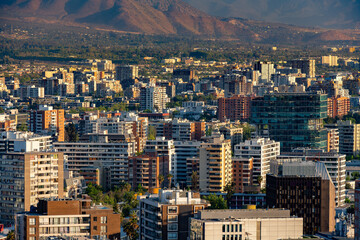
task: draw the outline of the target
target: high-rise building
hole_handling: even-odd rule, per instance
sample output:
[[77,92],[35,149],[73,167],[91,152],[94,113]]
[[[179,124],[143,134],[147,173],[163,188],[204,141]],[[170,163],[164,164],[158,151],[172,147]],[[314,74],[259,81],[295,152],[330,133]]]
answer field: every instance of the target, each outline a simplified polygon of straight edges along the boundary
[[189,240],[206,240],[210,239],[217,240],[238,240],[247,239],[251,240],[260,239],[264,240],[287,239],[295,239],[302,238],[303,232],[303,219],[299,217],[292,217],[289,210],[281,209],[237,210],[225,210],[202,210],[197,213],[195,217],[190,219]]
[[266,184],[266,176],[270,171],[270,161],[276,159],[277,156],[280,155],[280,143],[266,138],[253,138],[255,139],[247,140],[235,146],[234,153],[235,158],[243,158],[248,159],[253,158],[253,180],[252,178],[253,183],[259,183],[260,187],[264,188]]
[[234,191],[237,193],[241,193],[245,192],[246,188],[253,185],[253,158],[232,158],[232,162],[233,168],[232,179],[233,177],[232,183],[234,183]]
[[234,124],[235,125],[231,124],[229,125],[225,125],[219,128],[220,135],[221,134],[223,134],[225,139],[231,139],[232,151],[234,151],[234,146],[242,142],[243,138],[243,128]]
[[164,176],[165,180],[163,184],[168,187],[168,181],[167,177],[170,173],[174,176],[176,157],[174,142],[173,140],[167,140],[163,137],[156,137],[156,139],[154,140],[147,140],[146,145],[144,151],[144,153],[149,154],[156,154],[159,158],[159,174]]
[[222,192],[227,184],[231,183],[232,179],[232,167],[231,140],[225,140],[222,136],[211,138],[208,142],[202,143],[200,147],[199,158],[199,182],[200,182],[199,186],[202,191],[213,192]]
[[152,86],[147,86],[140,89],[140,108],[142,111],[147,110],[161,112],[166,108],[166,104],[171,101],[170,100],[166,93],[166,88],[164,87]]
[[238,95],[228,98],[222,98],[218,99],[218,117],[220,121],[231,120],[231,121],[242,120],[246,120],[250,118],[251,104],[251,102],[254,97],[250,96],[245,96]]
[[[84,177],[88,184],[89,183],[97,184],[98,180],[96,177],[100,168],[102,175],[100,181],[101,185],[106,188],[109,189],[119,185],[123,181],[128,181],[128,157],[133,156],[136,152],[136,144],[134,140],[122,139],[117,139],[113,141],[106,135],[98,135],[91,135],[89,141],[69,142],[65,143],[61,142],[54,143],[54,148],[59,152],[63,152],[67,157],[66,166],[68,170],[77,172]],[[93,177],[88,176],[92,172]]]
[[303,149],[297,149],[290,153],[282,153],[282,155],[278,156],[278,159],[283,159],[292,158],[301,159],[305,161],[315,161],[324,163],[325,166],[328,172],[335,187],[335,202],[336,206],[342,206],[345,202],[345,198],[346,192],[345,194],[346,176],[346,156],[342,154],[335,152],[325,152],[321,150]]
[[252,101],[251,118],[253,123],[257,125],[257,131],[259,135],[267,136],[276,141],[280,142],[282,151],[288,151],[300,147],[307,147],[321,149],[326,149],[327,145],[327,131],[323,127],[323,121],[327,116],[327,97],[325,94],[309,93],[275,93],[273,94],[267,94],[262,97],[257,98]]
[[176,79],[181,79],[185,82],[188,82],[192,80],[197,76],[195,76],[195,72],[194,70],[186,69],[175,69],[173,72],[173,78]]
[[201,199],[199,193],[182,191],[183,190],[160,190],[160,193],[147,196],[139,196],[139,239],[157,240],[174,239],[188,239],[189,223],[189,219],[195,215],[198,211],[203,209],[209,205],[207,201]]
[[112,208],[108,208],[101,205],[92,205],[91,200],[79,199],[62,199],[53,198],[49,199],[43,199],[39,201],[36,209],[22,213],[17,214],[16,217],[15,234],[17,239],[31,240],[36,239],[62,239],[63,237],[85,239],[89,238],[94,239],[100,239],[104,238],[109,239],[119,239],[121,230],[121,214],[114,213]]
[[143,187],[149,190],[153,188],[159,188],[159,181],[158,177],[160,172],[159,171],[160,166],[159,159],[156,153],[144,153],[137,156],[129,157],[128,164],[128,180],[134,190],[139,184]]
[[51,106],[41,105],[38,110],[35,110],[30,113],[29,130],[35,133],[44,133],[51,134],[55,141],[61,142],[65,141],[65,131],[64,120],[65,122],[64,113],[64,109],[55,109]]
[[174,179],[175,183],[179,183],[180,187],[185,187],[187,184],[187,175],[188,177],[187,168],[187,159],[193,158],[194,157],[198,157],[199,155],[200,142],[198,141],[174,141],[176,160],[174,163],[173,167]]
[[292,60],[288,61],[288,65],[289,63],[290,67],[300,69],[302,73],[306,74],[307,76],[308,77],[313,78],[316,76],[315,73],[315,60],[313,59],[309,59],[305,60],[302,59],[298,60]]
[[17,152],[6,152],[0,153],[0,187],[1,191],[0,198],[0,223],[14,223],[14,217],[16,213],[24,211],[29,211],[31,206],[36,204],[40,198],[58,197],[62,199],[63,195],[64,184],[63,173],[63,163],[64,159],[62,153],[54,152],[34,152],[30,148],[28,152],[21,151],[18,147],[13,147],[20,150]]
[[355,185],[355,219],[354,223],[355,235],[355,240],[360,240],[360,180],[356,180]]
[[338,58],[337,56],[333,56],[329,55],[330,56],[322,56],[322,63],[323,65],[334,66],[338,66]]
[[345,154],[349,156],[358,154],[360,150],[360,124],[357,124],[353,123],[349,120],[347,121],[338,121],[337,124],[339,132],[339,151],[341,154]]
[[260,79],[261,77],[261,81],[266,83],[271,82],[271,77],[275,72],[274,64],[269,62],[261,62],[259,61],[254,64],[254,70],[259,70],[261,74]]
[[319,162],[289,162],[282,165],[281,174],[277,175],[267,175],[266,194],[266,201],[269,208],[282,208],[289,209],[291,216],[303,217],[304,234],[314,234],[318,232],[330,232],[334,231],[335,221],[335,187],[324,164]]
[[337,117],[341,117],[348,114],[350,110],[350,99],[346,97],[331,97],[333,98],[328,98],[328,117],[334,118]]
[[121,81],[132,79],[138,78],[138,66],[130,65],[124,65],[122,66],[117,66],[115,70],[116,70],[116,80],[120,80],[121,84],[123,82]]

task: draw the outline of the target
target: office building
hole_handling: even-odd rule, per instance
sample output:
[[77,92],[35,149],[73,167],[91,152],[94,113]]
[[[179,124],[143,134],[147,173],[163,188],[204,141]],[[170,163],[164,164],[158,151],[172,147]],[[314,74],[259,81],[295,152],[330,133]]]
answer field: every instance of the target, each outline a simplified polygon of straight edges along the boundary
[[214,192],[222,192],[227,184],[231,183],[232,179],[232,167],[231,140],[225,140],[222,136],[218,137],[214,136],[207,142],[205,142],[200,145],[199,158],[199,186],[201,191]]
[[35,133],[39,133],[52,134],[54,141],[62,142],[65,140],[64,111],[63,109],[55,109],[51,106],[41,105],[38,110],[33,110],[35,111],[30,112],[30,118],[28,126],[29,126],[29,130]]
[[287,162],[281,165],[281,173],[278,175],[267,175],[266,194],[266,201],[269,208],[282,208],[289,209],[291,216],[303,217],[304,234],[314,234],[318,232],[331,232],[335,230],[335,187],[324,164],[320,162]]
[[360,150],[360,124],[357,124],[353,123],[349,120],[345,121],[338,121],[337,124],[339,132],[339,151],[341,154],[345,154],[349,156],[358,154]]
[[235,158],[243,158],[248,159],[253,158],[253,174],[252,172],[253,177],[252,181],[259,184],[261,188],[264,188],[266,184],[266,174],[268,174],[270,170],[270,161],[276,159],[277,156],[280,155],[280,143],[270,139],[266,138],[254,138],[243,142],[235,146],[234,153]]
[[327,116],[327,96],[324,94],[310,93],[276,93],[272,94],[267,94],[262,97],[257,98],[252,101],[251,120],[257,127],[258,134],[262,136],[267,136],[276,141],[280,142],[282,151],[288,151],[300,147],[305,147],[321,149],[326,149],[327,145],[327,132],[323,127],[323,121]]
[[250,118],[251,108],[251,102],[254,97],[250,96],[247,96],[238,95],[228,98],[222,98],[218,99],[218,117],[221,122],[228,120],[234,121],[239,120],[246,120]]
[[302,238],[303,232],[303,219],[299,217],[292,217],[289,210],[281,209],[261,209],[257,210],[202,210],[197,213],[195,217],[190,219],[190,228],[189,230],[190,240],[240,240],[245,239],[254,240],[259,239],[266,240],[289,239],[295,239]]
[[29,148],[29,152],[22,152],[20,148],[18,152],[6,152],[0,153],[0,207],[0,223],[13,224],[15,214],[24,211],[29,211],[31,206],[36,204],[40,198],[58,197],[62,199],[63,195],[64,184],[63,173],[63,163],[64,159],[62,153],[52,152],[36,152]]
[[101,205],[92,205],[91,200],[79,199],[63,199],[51,198],[49,199],[41,199],[37,205],[37,208],[27,212],[16,214],[16,220],[15,231],[16,239],[30,240],[41,239],[63,239],[64,237],[68,238],[85,239],[120,239],[121,214],[114,213],[112,208],[108,208]]
[[149,110],[153,112],[155,111],[160,113],[166,108],[166,104],[171,101],[170,100],[166,93],[166,88],[164,87],[152,86],[145,86],[147,87],[142,87],[140,90],[140,108],[142,111],[147,110]]
[[188,238],[189,224],[189,219],[195,215],[198,211],[203,209],[209,205],[209,203],[201,198],[199,193],[182,191],[183,190],[160,190],[160,193],[147,196],[139,196],[139,239],[157,240],[186,239]]
[[302,73],[306,74],[308,78],[313,78],[317,75],[314,74],[316,73],[315,68],[316,64],[314,59],[310,59],[304,60],[305,59],[302,59],[298,60],[291,60],[287,62],[290,67],[300,69]]
[[345,202],[345,196],[346,174],[346,156],[342,154],[335,152],[325,152],[321,150],[301,149],[297,149],[290,153],[282,153],[282,155],[278,156],[278,159],[283,159],[292,158],[301,159],[305,161],[315,161],[324,163],[325,166],[328,172],[335,187],[335,202],[336,206],[342,206]]

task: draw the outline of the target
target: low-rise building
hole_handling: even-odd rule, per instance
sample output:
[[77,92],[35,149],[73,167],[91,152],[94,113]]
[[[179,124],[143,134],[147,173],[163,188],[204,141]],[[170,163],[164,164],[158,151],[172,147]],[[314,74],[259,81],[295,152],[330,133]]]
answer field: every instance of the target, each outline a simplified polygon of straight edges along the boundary
[[266,210],[263,209],[259,210],[202,210],[197,213],[195,217],[190,219],[190,228],[189,230],[190,240],[239,240],[246,239],[253,240],[260,239],[265,240],[288,239],[297,239],[302,237],[303,233],[303,219],[298,217],[292,217],[289,210],[279,209],[270,209]]

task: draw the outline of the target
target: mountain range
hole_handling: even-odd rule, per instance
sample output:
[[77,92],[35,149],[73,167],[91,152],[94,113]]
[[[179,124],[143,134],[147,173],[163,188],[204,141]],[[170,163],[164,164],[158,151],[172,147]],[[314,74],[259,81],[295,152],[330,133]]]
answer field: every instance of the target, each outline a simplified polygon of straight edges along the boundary
[[271,22],[276,22],[301,26],[312,27],[347,29],[352,28],[360,28],[360,0],[186,0],[189,4],[214,16],[229,17],[240,17],[254,19]]
[[[29,22],[37,22],[66,25],[83,26],[109,30],[118,30],[128,32],[162,35],[204,36],[212,38],[220,38],[237,39],[248,42],[268,42],[272,43],[285,42],[313,41],[356,40],[360,39],[360,32],[303,28],[290,25],[229,17],[228,18],[216,17],[202,11],[181,0],[1,0],[0,5],[0,14],[2,21],[13,19]],[[212,4],[219,2],[227,5],[236,4],[238,0],[192,0],[194,5],[202,2]]]

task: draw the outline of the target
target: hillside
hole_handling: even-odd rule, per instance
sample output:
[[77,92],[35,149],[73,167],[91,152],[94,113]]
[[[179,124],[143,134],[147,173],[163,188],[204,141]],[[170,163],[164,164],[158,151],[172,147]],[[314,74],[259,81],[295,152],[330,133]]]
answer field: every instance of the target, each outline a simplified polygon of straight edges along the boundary
[[360,39],[360,33],[355,31],[350,33],[346,31],[335,32],[319,29],[312,29],[290,25],[251,20],[240,18],[221,18],[212,16],[193,7],[181,0],[2,0],[0,4],[1,23],[14,19],[24,22],[36,22],[48,24],[81,27],[106,30],[112,30],[135,33],[158,35],[198,36],[209,38],[236,39],[245,42],[255,42],[275,44],[289,43],[294,44],[306,42],[333,41],[356,41]]

